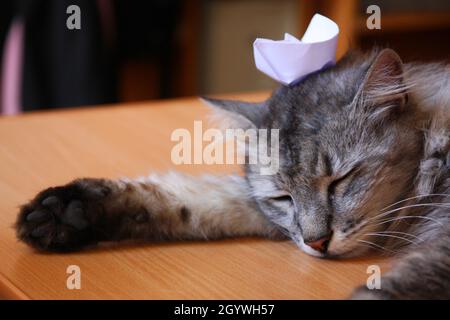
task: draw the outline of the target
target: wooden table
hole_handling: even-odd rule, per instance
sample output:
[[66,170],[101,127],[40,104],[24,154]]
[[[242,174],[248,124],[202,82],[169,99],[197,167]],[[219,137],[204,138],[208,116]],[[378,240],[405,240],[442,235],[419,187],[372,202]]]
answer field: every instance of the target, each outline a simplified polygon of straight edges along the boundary
[[[0,118],[0,298],[33,299],[119,299],[286,299],[345,298],[354,286],[365,283],[368,276],[366,269],[371,264],[388,265],[384,260],[364,259],[334,261],[317,259],[304,254],[291,242],[274,242],[262,239],[239,239],[209,242],[191,242],[109,247],[68,254],[39,254],[16,240],[13,225],[19,206],[45,187],[61,184],[79,176],[102,177],[139,176],[154,171],[174,169],[196,174],[207,171],[213,173],[235,171],[237,167],[221,166],[174,166],[170,160],[170,150],[174,144],[170,140],[170,133],[177,128],[193,129],[193,121],[204,119],[207,110],[196,98],[158,102],[79,109],[67,111],[33,113],[16,117]],[[69,265],[78,265],[81,269],[81,290],[69,290],[66,286],[67,275],[66,270]],[[249,100],[263,100],[268,94],[246,94],[237,97]]]

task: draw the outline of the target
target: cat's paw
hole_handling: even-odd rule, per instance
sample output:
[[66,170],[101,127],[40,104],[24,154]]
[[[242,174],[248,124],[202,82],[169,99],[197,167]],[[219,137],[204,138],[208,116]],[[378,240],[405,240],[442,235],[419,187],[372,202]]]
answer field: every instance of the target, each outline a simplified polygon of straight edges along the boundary
[[381,289],[370,289],[365,286],[360,286],[354,290],[349,299],[354,300],[392,300],[393,298],[389,293]]
[[16,230],[18,238],[31,246],[40,250],[61,251],[71,251],[96,242],[93,225],[100,210],[102,210],[100,200],[107,196],[110,190],[102,183],[102,180],[90,179],[77,180],[64,186],[49,188],[41,192],[31,201],[22,207],[18,216],[16,224]]

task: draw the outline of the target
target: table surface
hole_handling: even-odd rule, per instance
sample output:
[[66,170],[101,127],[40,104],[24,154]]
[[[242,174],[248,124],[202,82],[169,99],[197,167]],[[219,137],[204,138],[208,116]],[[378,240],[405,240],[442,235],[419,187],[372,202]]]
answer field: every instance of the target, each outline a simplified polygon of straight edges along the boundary
[[[232,166],[187,165],[177,166],[170,161],[170,151],[175,143],[170,141],[170,133],[177,128],[193,129],[193,120],[206,120],[207,110],[197,98],[181,99],[50,112],[37,112],[14,117],[0,118],[0,298],[31,299],[317,299],[337,299],[347,297],[354,287],[366,282],[368,265],[375,264],[387,269],[388,260],[374,257],[348,260],[327,260],[314,258],[303,253],[290,241],[277,242],[255,238],[232,239],[208,242],[180,242],[138,245],[120,245],[67,254],[51,254],[39,253],[17,241],[12,227],[19,207],[42,189],[52,185],[63,184],[77,177],[116,177],[145,175],[153,171],[179,170],[194,174],[232,172],[240,169]],[[81,290],[69,290],[66,285],[68,265],[78,265],[81,271]],[[233,95],[233,98],[255,101],[265,99],[267,93]]]

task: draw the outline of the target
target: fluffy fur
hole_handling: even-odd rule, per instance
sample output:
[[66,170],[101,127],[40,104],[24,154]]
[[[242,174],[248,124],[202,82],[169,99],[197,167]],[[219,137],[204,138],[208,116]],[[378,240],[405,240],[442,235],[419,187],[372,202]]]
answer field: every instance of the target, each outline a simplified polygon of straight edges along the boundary
[[[279,87],[268,100],[258,104],[206,99],[208,103],[216,107],[234,128],[280,129],[280,171],[275,175],[260,175],[259,165],[245,165],[245,177],[190,177],[175,173],[132,180],[81,179],[64,186],[46,189],[22,208],[17,221],[17,237],[39,250],[73,250],[102,241],[133,239],[148,240],[205,239],[249,235],[277,238],[289,237],[307,253],[326,258],[343,258],[362,254],[373,249],[398,256],[398,264],[382,278],[382,290],[356,289],[352,297],[358,299],[450,298],[450,89],[450,73],[447,65],[439,64],[403,64],[395,51],[387,49],[368,54],[350,53],[332,68],[313,74],[294,87]],[[319,251],[304,243],[310,243],[327,238],[327,246]]]

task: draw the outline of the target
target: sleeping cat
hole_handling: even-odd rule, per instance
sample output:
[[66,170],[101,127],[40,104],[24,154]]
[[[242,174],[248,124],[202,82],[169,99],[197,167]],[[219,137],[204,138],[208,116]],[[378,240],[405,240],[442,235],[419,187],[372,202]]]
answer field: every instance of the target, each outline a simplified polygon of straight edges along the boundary
[[354,291],[352,299],[398,299],[431,298],[450,299],[450,136],[450,68],[443,64],[403,64],[397,54],[389,48],[365,54],[354,52],[348,54],[333,67],[313,74],[295,86],[278,88],[266,102],[252,103],[205,99],[231,121],[231,126],[244,129],[253,128],[280,129],[279,172],[274,175],[260,175],[257,164],[245,165],[245,176],[213,176],[193,177],[176,173],[133,179],[78,179],[66,185],[44,190],[21,209],[16,225],[18,238],[37,249],[56,251],[74,250],[103,241],[117,241],[129,239],[156,241],[187,239],[209,239],[254,235],[276,239],[289,238],[308,254],[326,258],[343,258],[363,254],[372,248],[398,256],[397,264],[382,277],[381,290],[369,290],[364,285]]

